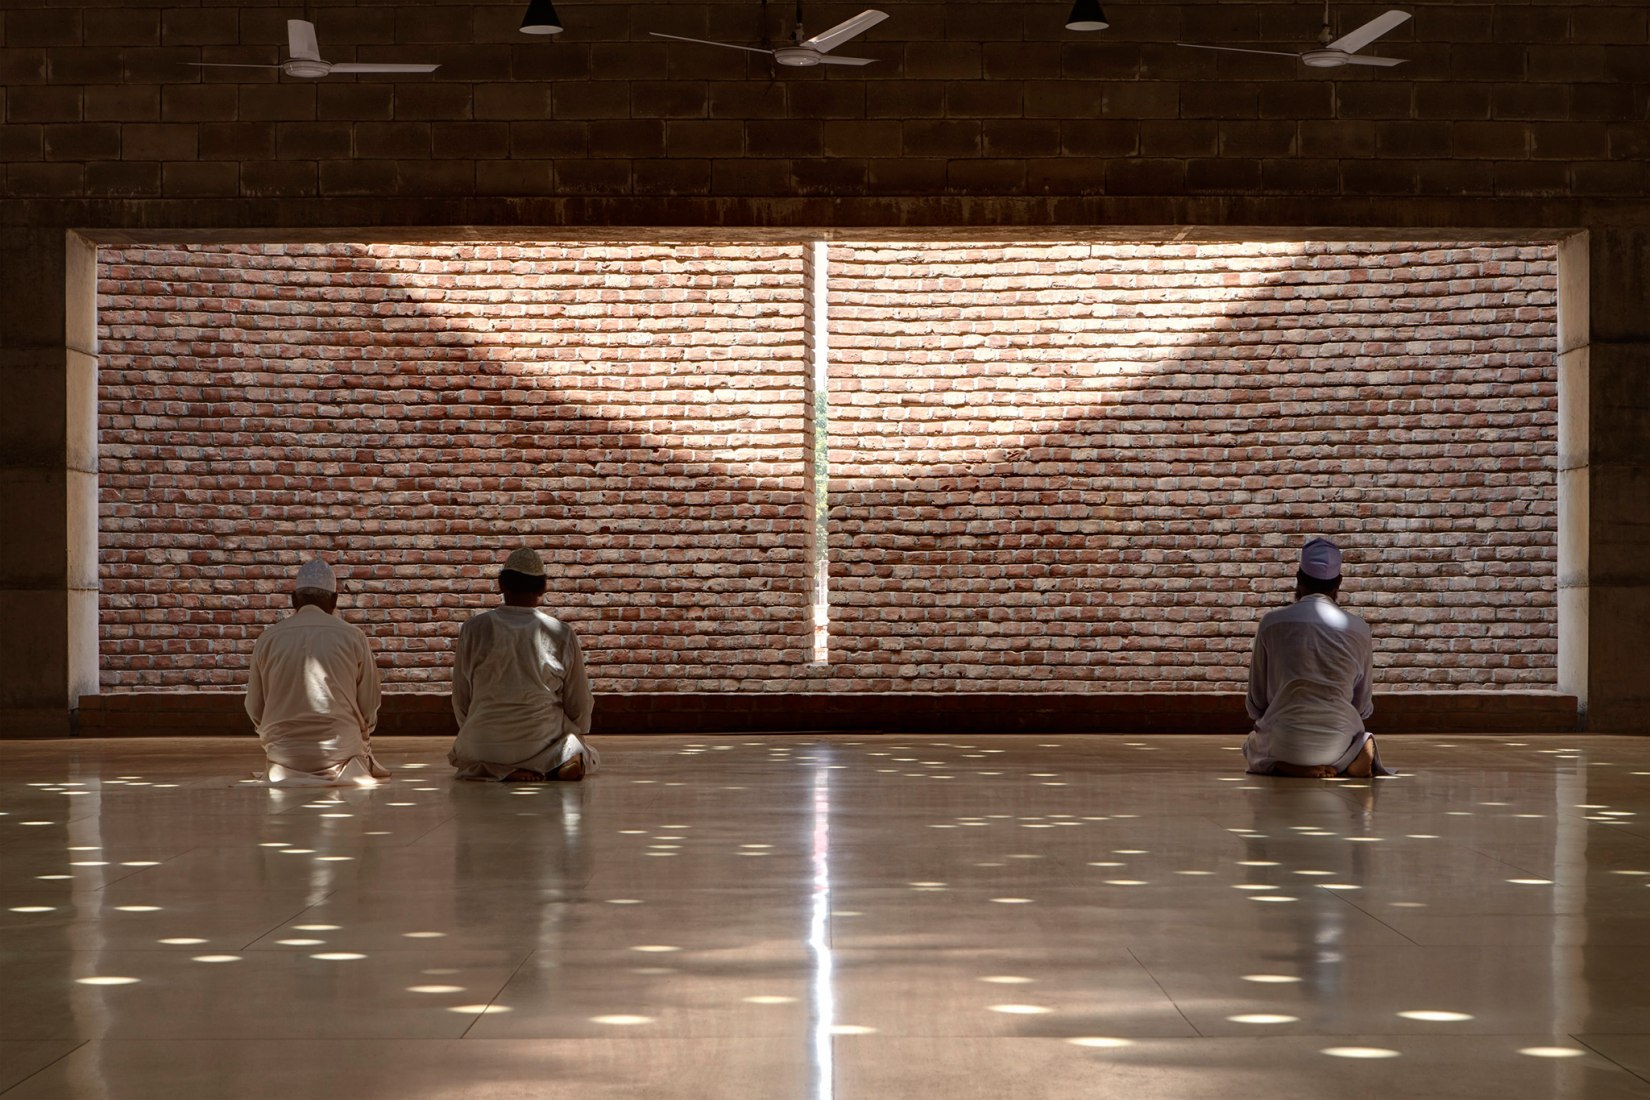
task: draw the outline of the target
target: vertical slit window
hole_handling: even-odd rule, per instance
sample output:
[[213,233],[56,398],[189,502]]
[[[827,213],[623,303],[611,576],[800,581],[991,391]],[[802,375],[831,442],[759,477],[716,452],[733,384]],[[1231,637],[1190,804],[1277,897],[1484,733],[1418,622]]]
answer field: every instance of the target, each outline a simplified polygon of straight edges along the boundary
[[810,510],[809,551],[811,630],[810,663],[821,665],[829,662],[828,479],[827,449],[828,443],[828,244],[818,239],[808,245],[804,277],[806,301],[804,336],[807,411],[805,438],[808,501]]

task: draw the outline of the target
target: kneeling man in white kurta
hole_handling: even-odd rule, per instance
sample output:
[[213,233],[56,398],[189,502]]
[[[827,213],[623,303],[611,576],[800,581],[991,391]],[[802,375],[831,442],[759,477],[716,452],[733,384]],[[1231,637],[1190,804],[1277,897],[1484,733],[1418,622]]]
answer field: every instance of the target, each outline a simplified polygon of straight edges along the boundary
[[245,706],[266,752],[269,769],[257,778],[272,786],[371,786],[391,775],[372,758],[370,743],[380,705],[380,679],[366,634],[335,615],[338,599],[335,573],[319,558],[303,565],[297,573],[292,599],[294,614],[265,630],[255,643]]
[[1388,775],[1362,722],[1372,714],[1372,634],[1364,619],[1337,606],[1342,564],[1339,548],[1328,539],[1314,538],[1303,547],[1297,576],[1295,604],[1263,616],[1254,642],[1246,706],[1255,726],[1242,748],[1251,773],[1307,778]]
[[454,660],[451,699],[460,730],[448,757],[460,779],[524,782],[580,779],[596,770],[600,757],[588,742],[593,702],[579,642],[570,626],[537,607],[547,587],[544,563],[535,551],[523,547],[510,554],[497,580],[504,606],[474,616],[461,629]]

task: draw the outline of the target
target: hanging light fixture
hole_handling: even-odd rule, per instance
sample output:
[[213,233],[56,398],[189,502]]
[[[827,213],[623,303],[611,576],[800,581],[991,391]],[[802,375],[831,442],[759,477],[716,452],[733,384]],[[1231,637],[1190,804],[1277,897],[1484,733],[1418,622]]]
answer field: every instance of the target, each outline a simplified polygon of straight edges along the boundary
[[524,34],[551,35],[562,33],[564,29],[554,8],[551,0],[531,0],[528,8],[519,30]]
[[1074,31],[1100,31],[1108,28],[1109,24],[1098,0],[1076,0],[1066,23],[1066,29]]

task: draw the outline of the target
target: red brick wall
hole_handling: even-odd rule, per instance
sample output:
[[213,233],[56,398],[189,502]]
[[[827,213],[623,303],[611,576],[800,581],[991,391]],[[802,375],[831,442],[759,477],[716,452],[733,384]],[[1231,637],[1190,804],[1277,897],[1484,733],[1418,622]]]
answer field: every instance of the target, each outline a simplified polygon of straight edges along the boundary
[[984,247],[839,245],[831,250],[831,667],[809,672],[800,246],[435,246],[105,248],[102,293],[102,651],[106,689],[239,685],[256,631],[282,614],[287,572],[308,552],[328,553],[348,576],[350,616],[371,632],[392,685],[440,687],[457,625],[484,605],[501,546],[521,537],[551,558],[553,604],[578,626],[603,690],[1180,689],[1230,687],[1242,677],[1255,617],[1287,595],[1293,549],[1308,533],[1337,533],[1347,548],[1349,602],[1375,623],[1387,685],[1553,686],[1555,657],[1554,257],[1545,249],[1313,245]]
[[325,553],[348,579],[347,615],[371,633],[390,685],[445,685],[451,639],[470,612],[485,607],[503,552],[525,541],[546,554],[555,606],[578,628],[605,687],[729,689],[779,683],[805,658],[807,600],[798,323],[801,307],[801,247],[519,246],[106,248],[102,258],[101,490],[102,674],[106,689],[241,685],[254,637],[283,613],[291,569],[309,553]]
[[1237,686],[1245,678],[1255,620],[1291,596],[1297,547],[1311,535],[1333,535],[1345,548],[1346,602],[1373,623],[1384,686],[1551,687],[1556,683],[1556,432],[1554,254],[1535,247],[1425,249],[1395,245],[1247,244],[1194,246],[846,245],[833,249],[832,478],[833,655],[871,688],[1187,689]]

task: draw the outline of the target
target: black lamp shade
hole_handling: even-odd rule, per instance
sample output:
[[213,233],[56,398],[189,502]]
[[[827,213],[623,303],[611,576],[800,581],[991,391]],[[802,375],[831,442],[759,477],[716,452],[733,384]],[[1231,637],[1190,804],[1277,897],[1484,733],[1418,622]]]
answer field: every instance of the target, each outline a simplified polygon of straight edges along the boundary
[[554,8],[551,0],[531,0],[519,30],[527,34],[552,35],[561,33],[564,29]]
[[1108,28],[1109,24],[1098,0],[1076,0],[1066,24],[1067,30],[1080,31],[1100,31]]

